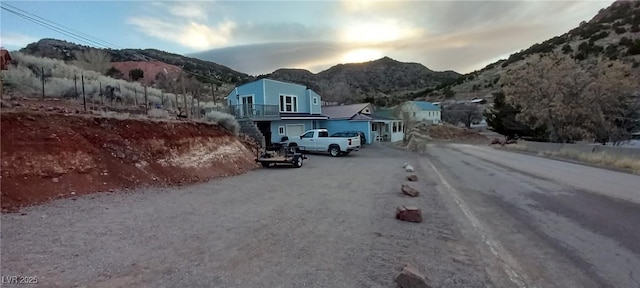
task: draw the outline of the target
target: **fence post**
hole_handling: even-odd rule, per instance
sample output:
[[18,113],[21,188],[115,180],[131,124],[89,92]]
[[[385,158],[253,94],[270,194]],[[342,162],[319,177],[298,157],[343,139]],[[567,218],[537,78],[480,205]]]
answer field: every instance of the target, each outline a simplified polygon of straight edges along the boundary
[[82,73],[81,76],[82,91],[83,99],[83,105],[85,113],[87,111],[86,106],[86,98],[85,93],[84,78]]
[[145,107],[145,114],[148,114],[149,107],[148,106],[147,89],[147,87],[146,86],[142,86],[144,87],[144,91]]
[[75,92],[75,96],[74,97],[76,101],[78,99],[78,95],[77,80],[77,75],[74,75],[74,82]]
[[138,103],[137,94],[137,90],[134,86],[134,104],[136,107],[137,110],[138,108]]
[[159,90],[161,91],[161,105],[164,110],[164,100],[165,102],[164,98],[164,95],[163,90]]
[[42,89],[42,98],[44,101],[45,97],[45,80],[44,69],[45,68],[41,67],[41,73]]
[[213,83],[211,83],[211,85],[212,99],[214,106],[216,103],[214,88]]
[[100,101],[102,107],[103,105],[104,107],[103,98],[103,94],[101,84],[101,82],[99,82],[99,90],[100,88],[99,92],[101,103]]

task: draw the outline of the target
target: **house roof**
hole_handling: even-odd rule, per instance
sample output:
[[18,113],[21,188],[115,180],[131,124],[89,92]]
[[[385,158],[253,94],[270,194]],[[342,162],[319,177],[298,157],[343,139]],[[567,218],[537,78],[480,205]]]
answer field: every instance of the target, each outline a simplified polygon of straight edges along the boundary
[[[326,106],[322,107],[322,114],[326,115],[331,119],[351,119],[358,115],[357,114],[371,104],[369,103],[362,103],[358,104],[345,105],[333,106]],[[362,116],[364,115],[359,115]]]
[[440,111],[440,108],[436,106],[429,102],[421,101],[409,101],[413,104],[416,105],[419,109],[423,110],[432,111]]
[[384,108],[380,108],[373,112],[374,119],[385,120],[392,120],[396,118],[393,115],[393,111],[392,109]]

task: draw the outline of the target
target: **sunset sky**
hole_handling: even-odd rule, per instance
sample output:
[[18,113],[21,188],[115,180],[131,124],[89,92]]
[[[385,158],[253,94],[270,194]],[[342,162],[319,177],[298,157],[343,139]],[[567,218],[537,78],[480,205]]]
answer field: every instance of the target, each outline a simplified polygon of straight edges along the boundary
[[[95,37],[109,43],[110,48],[153,48],[175,53],[195,55],[252,75],[268,73],[280,68],[302,68],[317,72],[339,63],[368,61],[387,56],[403,62],[418,62],[434,70],[454,70],[461,73],[470,72],[531,45],[561,34],[592,18],[601,9],[610,5],[613,1],[414,1],[336,0],[332,1],[196,1],[1,1],[32,14]],[[101,46],[75,39],[2,10],[1,45],[13,51],[42,38],[54,38],[97,47]]]

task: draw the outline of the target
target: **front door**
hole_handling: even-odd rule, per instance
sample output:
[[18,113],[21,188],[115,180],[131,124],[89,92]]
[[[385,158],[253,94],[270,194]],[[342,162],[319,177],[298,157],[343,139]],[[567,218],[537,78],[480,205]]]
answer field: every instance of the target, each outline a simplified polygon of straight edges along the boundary
[[254,96],[244,96],[246,97],[242,97],[242,115],[245,116],[254,116],[253,97]]

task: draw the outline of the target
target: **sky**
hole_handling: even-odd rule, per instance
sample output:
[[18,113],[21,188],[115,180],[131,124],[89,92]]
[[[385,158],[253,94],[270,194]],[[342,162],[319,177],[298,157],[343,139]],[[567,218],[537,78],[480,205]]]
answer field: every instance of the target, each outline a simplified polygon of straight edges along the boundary
[[476,1],[405,1],[357,0],[291,1],[7,1],[2,0],[2,5],[8,4],[63,27],[68,31],[81,32],[108,43],[104,46],[71,37],[37,24],[1,9],[0,45],[10,50],[16,50],[42,38],[54,38],[96,47],[123,48],[152,48],[179,54],[198,56],[251,75],[266,74],[280,68],[301,68],[316,73],[340,63],[354,63],[374,60],[387,56],[402,62],[417,62],[435,71],[453,70],[460,73],[471,72],[534,44],[562,34],[595,16],[600,9],[608,7],[614,1]]

